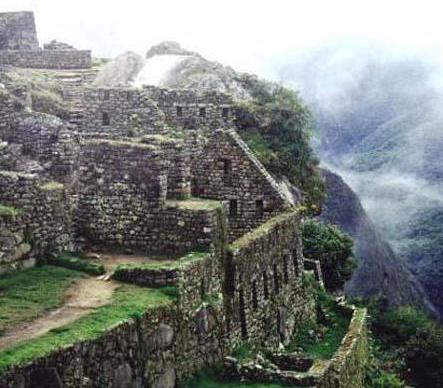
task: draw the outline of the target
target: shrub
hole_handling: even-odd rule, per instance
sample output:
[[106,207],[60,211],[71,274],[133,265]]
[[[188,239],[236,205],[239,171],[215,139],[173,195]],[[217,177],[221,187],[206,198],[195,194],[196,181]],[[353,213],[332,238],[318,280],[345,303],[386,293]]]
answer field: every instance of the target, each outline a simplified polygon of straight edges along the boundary
[[306,195],[306,202],[310,205],[308,209],[315,209],[319,210],[325,195],[325,185],[318,172],[318,160],[314,155],[310,143],[310,137],[312,118],[310,112],[295,92],[275,83],[261,81],[252,76],[244,75],[241,80],[245,88],[250,92],[252,100],[238,103],[236,109],[236,123],[241,135],[267,169],[278,178],[287,177],[291,183],[305,191]]
[[305,221],[303,228],[303,253],[305,257],[310,259],[319,260],[321,265],[326,289],[330,291],[341,289],[346,281],[350,279],[352,273],[356,266],[356,262],[353,253],[353,243],[351,238],[335,226],[324,224],[314,220],[310,219]]
[[386,354],[391,354],[391,360],[403,360],[395,369],[410,383],[418,387],[438,387],[443,386],[443,327],[438,323],[434,321],[423,312],[412,307],[403,307],[385,310],[378,304],[371,306],[370,312],[373,318],[372,328],[376,339],[380,342],[380,346]]

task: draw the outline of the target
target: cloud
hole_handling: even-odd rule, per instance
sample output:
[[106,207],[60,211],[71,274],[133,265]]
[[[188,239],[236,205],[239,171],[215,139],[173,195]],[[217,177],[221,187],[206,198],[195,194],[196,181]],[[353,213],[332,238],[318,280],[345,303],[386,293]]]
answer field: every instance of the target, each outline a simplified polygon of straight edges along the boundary
[[69,42],[81,48],[92,48],[96,56],[115,56],[129,49],[143,54],[151,45],[163,40],[177,40],[185,47],[244,71],[256,72],[269,77],[277,77],[275,67],[303,53],[305,49],[332,40],[340,41],[348,39],[382,41],[393,49],[424,50],[434,53],[443,53],[443,26],[441,22],[442,6],[437,1],[398,1],[312,0],[308,2],[289,0],[256,1],[250,0],[225,0],[221,2],[198,0],[176,0],[150,1],[128,0],[123,1],[103,0],[1,0],[0,11],[28,9],[36,12],[38,32],[42,42],[54,38]]

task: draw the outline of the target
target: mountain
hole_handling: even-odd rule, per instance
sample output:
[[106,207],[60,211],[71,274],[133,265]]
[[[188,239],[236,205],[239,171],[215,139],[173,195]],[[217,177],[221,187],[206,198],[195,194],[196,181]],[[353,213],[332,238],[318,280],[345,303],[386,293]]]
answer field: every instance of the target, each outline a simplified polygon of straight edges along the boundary
[[346,292],[355,296],[369,297],[384,296],[392,307],[411,303],[416,306],[424,306],[427,310],[436,316],[436,311],[427,299],[421,286],[413,276],[403,262],[397,257],[389,244],[383,237],[380,231],[369,218],[356,195],[340,176],[324,168],[322,174],[326,181],[327,189],[327,196],[320,219],[324,222],[338,226],[353,238],[355,246],[355,253],[358,260],[358,266],[351,279],[346,285]]
[[316,114],[316,149],[324,163],[343,176],[360,198],[369,215],[394,249],[395,253],[405,261],[410,269],[418,278],[432,302],[443,313],[443,155],[441,151],[443,144],[443,73],[438,66],[423,58],[404,55],[393,57],[381,51],[352,47],[336,47],[332,49],[319,50],[312,56],[296,64],[286,66],[281,73],[283,80],[297,84],[300,88],[302,96]]
[[[223,92],[231,93],[237,102],[249,101],[255,98],[256,90],[271,94],[276,84],[261,80],[256,77],[238,72],[221,64],[207,60],[198,54],[184,49],[174,42],[164,42],[149,49],[145,58],[139,57],[135,59],[136,54],[126,53],[106,64],[97,77],[96,84],[100,86],[139,86],[146,84],[170,88],[213,89]],[[358,295],[373,295],[381,293],[386,295],[393,306],[411,301],[417,304],[425,303],[422,292],[412,276],[392,250],[388,242],[382,239],[352,191],[337,177],[338,183],[331,183],[328,202],[329,206],[325,217],[329,217],[331,222],[337,223],[356,238],[358,253],[361,257],[361,267],[357,272],[355,279],[347,286],[351,292]],[[299,201],[300,192],[283,177],[278,177],[286,192],[292,192],[296,197],[294,203]],[[257,156],[268,155],[271,159],[276,156],[270,152],[260,138],[256,143],[265,151]],[[349,221],[334,218],[332,214],[343,214]],[[255,141],[257,133],[253,132],[250,137]],[[349,208],[350,199],[355,206]],[[127,63],[133,64],[128,71]]]
[[[207,60],[198,54],[184,49],[177,42],[163,42],[150,48],[144,59],[131,51],[124,54],[109,62],[99,74],[95,84],[99,86],[141,86],[145,84],[168,88],[209,89],[232,94],[235,99],[248,99],[249,95],[242,82],[240,73],[235,72],[232,68]],[[128,62],[137,64],[130,66],[131,71],[126,71]],[[104,74],[113,74],[114,76],[103,77]]]

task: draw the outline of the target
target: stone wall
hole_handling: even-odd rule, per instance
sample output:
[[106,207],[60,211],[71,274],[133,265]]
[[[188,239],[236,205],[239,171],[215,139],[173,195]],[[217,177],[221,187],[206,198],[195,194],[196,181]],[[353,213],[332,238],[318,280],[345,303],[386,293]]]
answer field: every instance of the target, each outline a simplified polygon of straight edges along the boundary
[[81,69],[90,68],[92,64],[91,50],[38,50],[10,50],[0,51],[0,65],[10,65],[23,68],[50,69]]
[[143,89],[150,98],[157,103],[158,107],[164,114],[166,123],[171,127],[175,129],[182,129],[186,130],[207,128],[211,129],[226,128],[232,128],[234,116],[232,96],[226,94],[211,90],[197,92],[192,90],[177,90],[165,89],[152,86],[145,86]]
[[0,175],[0,204],[11,206],[19,213],[14,216],[2,216],[0,224],[0,238],[2,243],[0,250],[0,272],[21,267],[29,263],[28,259],[34,254],[44,253],[48,249],[66,249],[72,246],[72,202],[67,198],[63,185],[50,182],[44,184],[36,176],[2,171]]
[[39,45],[38,42],[34,17],[33,12],[9,12],[5,13],[0,13],[0,50],[37,50]]
[[194,157],[192,169],[193,177],[192,188],[194,196],[223,200],[229,201],[230,206],[229,217],[229,227],[231,240],[243,235],[277,214],[287,205],[286,199],[279,189],[275,181],[256,158],[234,130],[227,131],[216,131],[210,141],[202,148],[201,153]]
[[364,368],[368,357],[368,351],[367,314],[366,309],[358,309],[342,306],[346,313],[352,316],[348,330],[343,340],[339,349],[334,355],[330,363],[317,384],[317,388],[364,388],[365,372]]
[[217,238],[218,213],[216,209],[201,207],[194,208],[186,206],[187,202],[166,202],[168,164],[162,148],[147,144],[107,140],[92,140],[85,143],[82,151],[79,187],[79,205],[77,213],[77,226],[78,234],[92,244],[126,247],[144,251],[172,254],[179,254],[194,248],[211,246]]
[[134,137],[146,134],[163,132],[163,117],[162,113],[157,106],[143,90],[139,89],[126,89],[122,88],[110,89],[104,89],[86,88],[84,92],[82,114],[82,119],[79,125],[79,130],[84,136],[105,137],[119,137],[123,136]]
[[46,175],[58,180],[68,182],[78,168],[78,157],[80,150],[80,139],[76,134],[73,127],[67,124],[60,119],[48,114],[38,113],[22,114],[15,121],[9,130],[0,131],[0,138],[10,143],[20,144],[22,153],[26,156],[30,157],[38,161],[45,169]]
[[303,260],[300,249],[299,215],[294,212],[283,214],[275,218],[231,244],[226,266],[227,268],[225,284],[228,331],[235,341],[252,339],[266,345],[275,346],[280,342],[285,343],[289,340],[299,323],[315,317],[312,295],[306,295],[301,283]]

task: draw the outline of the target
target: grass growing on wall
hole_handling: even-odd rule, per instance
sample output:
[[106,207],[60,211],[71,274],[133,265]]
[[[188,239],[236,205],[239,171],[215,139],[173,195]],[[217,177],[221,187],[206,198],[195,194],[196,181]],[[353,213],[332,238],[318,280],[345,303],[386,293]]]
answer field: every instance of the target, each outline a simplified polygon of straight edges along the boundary
[[166,290],[142,288],[134,285],[122,285],[115,292],[111,303],[105,306],[99,308],[90,314],[72,323],[60,328],[55,329],[42,336],[14,346],[0,353],[0,372],[4,371],[9,366],[26,362],[38,357],[44,356],[55,350],[83,341],[95,339],[105,332],[106,330],[119,323],[134,317],[140,317],[148,310],[161,306],[168,305],[174,301],[174,297],[169,286]]
[[191,197],[184,200],[168,200],[167,203],[168,205],[177,207],[183,210],[214,210],[219,208],[223,205],[220,201],[200,198]]
[[45,266],[43,267],[29,269],[0,276],[0,334],[7,328],[15,325],[21,322],[34,319],[47,310],[59,307],[62,303],[64,293],[74,279],[81,277],[81,273],[73,270],[51,266]]
[[17,216],[22,213],[21,212],[20,209],[14,208],[16,207],[0,204],[0,216],[8,216],[13,217]]

